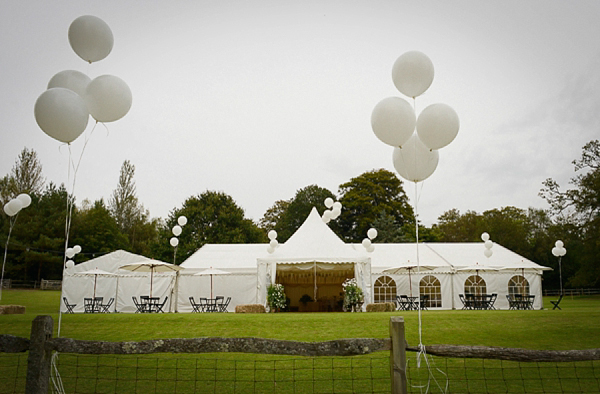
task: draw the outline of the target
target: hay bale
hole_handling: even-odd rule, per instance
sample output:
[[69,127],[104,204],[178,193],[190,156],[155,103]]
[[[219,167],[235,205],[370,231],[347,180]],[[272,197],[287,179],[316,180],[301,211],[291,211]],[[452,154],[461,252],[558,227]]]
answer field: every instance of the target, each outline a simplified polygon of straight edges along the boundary
[[368,304],[366,307],[366,311],[369,312],[390,312],[395,311],[395,304],[390,302],[386,303],[376,303]]
[[247,304],[243,305],[237,305],[235,308],[235,313],[266,313],[266,310],[264,306],[260,304]]
[[0,315],[7,314],[25,314],[25,310],[26,310],[25,306],[15,305],[0,305]]

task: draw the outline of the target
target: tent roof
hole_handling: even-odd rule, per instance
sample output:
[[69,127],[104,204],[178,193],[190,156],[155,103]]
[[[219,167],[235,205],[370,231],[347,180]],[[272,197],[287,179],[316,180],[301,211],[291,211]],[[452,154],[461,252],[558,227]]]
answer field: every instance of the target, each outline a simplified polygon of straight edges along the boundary
[[247,269],[256,270],[256,258],[266,253],[269,245],[264,243],[260,244],[205,244],[180,265],[186,269],[201,271],[211,267],[219,269],[228,270],[237,269],[242,270]]
[[119,267],[126,264],[144,261],[152,259],[122,250],[118,250],[87,261],[81,264],[77,264],[73,267],[67,270],[67,274],[74,274],[95,269],[96,268],[112,273],[122,275],[125,271],[119,269]]
[[368,262],[370,257],[358,251],[351,245],[344,242],[336,235],[322,219],[314,206],[304,222],[298,229],[285,243],[278,246],[272,254],[263,257],[259,257],[257,261],[274,262],[281,264],[290,263],[319,262],[338,263]]

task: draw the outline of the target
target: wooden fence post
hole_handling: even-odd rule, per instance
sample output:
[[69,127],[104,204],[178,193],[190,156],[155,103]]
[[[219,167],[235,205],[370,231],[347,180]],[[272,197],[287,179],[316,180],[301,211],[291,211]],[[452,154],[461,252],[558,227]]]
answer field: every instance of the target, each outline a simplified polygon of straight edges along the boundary
[[405,330],[403,317],[399,316],[392,316],[390,319],[390,334],[391,342],[390,367],[392,391],[393,394],[407,394],[406,360],[406,349]]
[[49,316],[37,316],[32,323],[28,361],[25,394],[33,394],[48,393],[48,388],[50,375],[52,351],[46,348],[46,343],[52,337],[53,329],[53,319]]

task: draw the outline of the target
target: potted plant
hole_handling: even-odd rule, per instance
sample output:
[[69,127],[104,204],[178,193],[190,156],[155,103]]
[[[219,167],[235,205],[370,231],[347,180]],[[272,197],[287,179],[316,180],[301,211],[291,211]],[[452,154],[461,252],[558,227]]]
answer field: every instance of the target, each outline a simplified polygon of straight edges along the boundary
[[271,284],[267,289],[267,302],[269,306],[271,311],[276,312],[282,310],[286,307],[286,298],[284,290],[284,286],[281,284]]
[[350,278],[352,279],[348,279],[342,284],[344,292],[344,296],[343,309],[347,311],[357,311],[362,305],[364,300],[362,288],[358,287],[357,282],[355,278]]
[[308,294],[304,294],[300,299],[299,301],[306,307],[306,305],[308,302],[312,302],[313,300]]

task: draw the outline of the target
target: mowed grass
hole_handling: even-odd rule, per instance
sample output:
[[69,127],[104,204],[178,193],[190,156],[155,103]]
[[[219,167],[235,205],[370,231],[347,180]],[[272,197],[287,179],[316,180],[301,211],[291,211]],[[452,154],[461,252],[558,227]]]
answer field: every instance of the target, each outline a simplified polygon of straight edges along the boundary
[[[59,355],[59,368],[66,392],[212,392],[216,393],[255,392],[334,393],[349,392],[389,392],[390,387],[388,351],[365,356],[329,358],[313,358],[225,353],[199,355],[97,356]],[[400,311],[389,313],[298,313],[252,314],[219,313],[185,314],[62,314],[61,336],[84,340],[129,341],[170,338],[216,337],[258,337],[312,342],[348,338],[388,338],[390,316],[404,316],[408,345],[418,345],[418,311]],[[553,297],[544,299],[545,310],[523,311],[423,311],[421,315],[423,345],[442,344],[494,346],[534,349],[563,350],[600,348],[600,295],[563,298],[560,310],[551,310]],[[492,360],[479,360],[431,358],[434,368],[416,368],[416,355],[409,353],[409,392],[420,392],[419,386],[430,384],[432,375],[452,392],[600,392],[600,362],[586,363],[515,363]],[[28,337],[32,320],[38,315],[51,315],[55,321],[53,335],[57,336],[60,291],[4,290],[1,303],[23,305],[27,307],[25,315],[0,315],[0,333]],[[0,393],[22,392],[24,387],[24,367],[15,367],[14,358],[0,356],[0,372],[6,384],[0,383]],[[26,359],[21,356],[19,364],[26,364]]]

